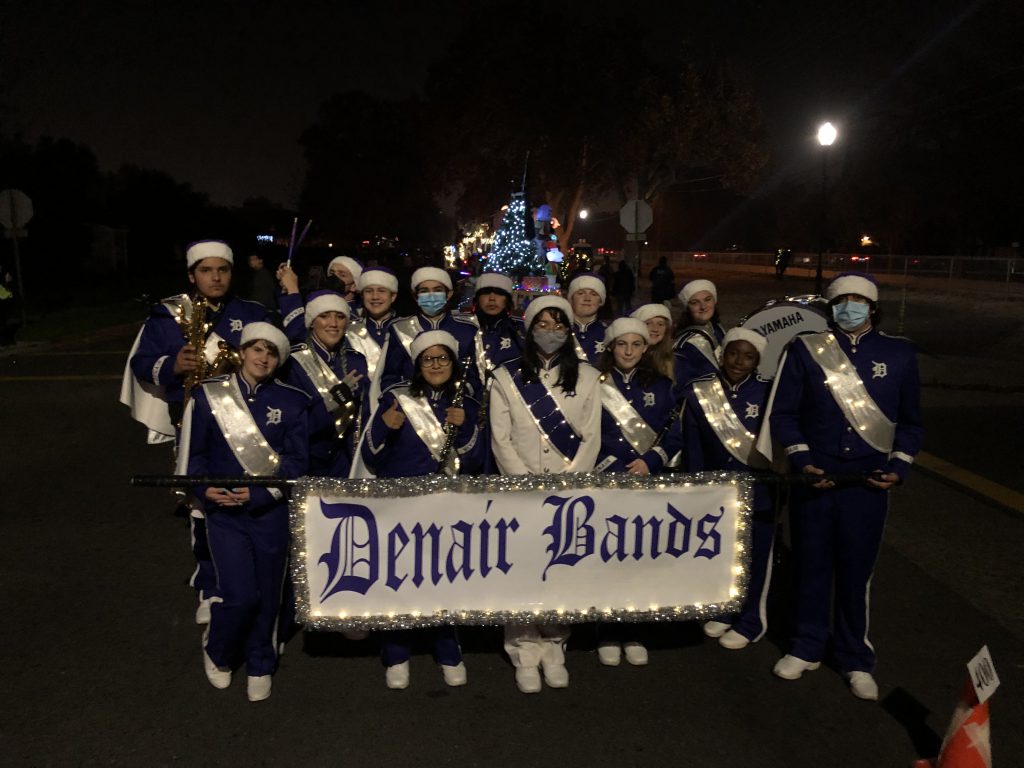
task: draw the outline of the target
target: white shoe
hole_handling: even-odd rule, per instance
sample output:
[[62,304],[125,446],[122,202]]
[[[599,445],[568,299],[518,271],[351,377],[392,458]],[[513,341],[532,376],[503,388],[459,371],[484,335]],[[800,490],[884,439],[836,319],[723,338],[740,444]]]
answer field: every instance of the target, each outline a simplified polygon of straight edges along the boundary
[[542,688],[540,670],[536,667],[517,667],[515,671],[515,678],[517,687],[522,693],[531,694],[540,692]]
[[750,644],[750,640],[735,630],[731,629],[719,638],[719,644],[723,647],[732,650],[740,650],[746,647]]
[[624,651],[627,662],[632,665],[637,666],[647,665],[649,661],[648,652],[644,645],[639,642],[633,641],[624,643]]
[[468,680],[467,670],[464,663],[461,662],[456,665],[440,665],[445,683],[451,687],[457,687],[466,685]]
[[272,685],[272,675],[264,675],[262,676],[249,676],[247,680],[247,692],[248,700],[252,702],[261,701],[270,697]]
[[703,627],[703,631],[706,636],[713,638],[718,638],[725,634],[731,627],[731,625],[727,623],[716,621],[709,621],[704,623]]
[[548,686],[552,688],[566,688],[569,684],[569,674],[564,664],[548,663],[542,663],[544,679]]
[[346,629],[341,631],[341,635],[351,641],[360,641],[364,640],[369,636],[369,632],[365,630],[355,629]]
[[386,672],[386,684],[389,689],[401,690],[407,688],[410,682],[410,663],[408,661],[387,667]]
[[847,674],[850,685],[851,692],[858,698],[865,700],[874,701],[878,700],[879,692],[878,685],[870,673],[862,671],[855,671]]
[[616,642],[601,642],[597,649],[600,664],[607,666],[616,666],[620,664],[622,649],[620,644]]
[[225,689],[229,687],[231,680],[232,672],[230,668],[217,666],[206,652],[204,647],[202,653],[205,673],[210,683],[216,688],[221,689]]
[[816,670],[821,666],[821,662],[810,662],[791,655],[787,654],[776,663],[773,669],[773,674],[783,679],[790,680],[796,680],[800,678],[805,671],[811,671]]

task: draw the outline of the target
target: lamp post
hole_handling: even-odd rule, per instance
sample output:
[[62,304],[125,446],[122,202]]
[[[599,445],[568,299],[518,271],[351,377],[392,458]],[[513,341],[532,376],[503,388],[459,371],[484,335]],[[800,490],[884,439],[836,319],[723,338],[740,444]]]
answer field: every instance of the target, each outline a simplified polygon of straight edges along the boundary
[[818,295],[822,295],[823,285],[822,265],[827,213],[827,168],[828,150],[837,138],[837,129],[829,122],[825,122],[818,128],[817,137],[819,144],[822,148],[821,152],[822,174],[821,201],[821,216],[819,232],[819,245],[817,258],[815,290]]

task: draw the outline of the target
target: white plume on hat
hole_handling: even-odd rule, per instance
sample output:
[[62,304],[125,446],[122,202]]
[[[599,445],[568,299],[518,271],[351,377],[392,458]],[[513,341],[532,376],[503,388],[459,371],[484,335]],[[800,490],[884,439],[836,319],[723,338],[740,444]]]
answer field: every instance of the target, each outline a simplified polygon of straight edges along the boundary
[[698,279],[686,283],[682,288],[678,296],[681,301],[685,304],[697,293],[704,291],[708,291],[717,302],[717,290],[714,283],[705,279]]
[[449,291],[453,289],[451,278],[445,270],[435,267],[421,267],[413,272],[411,280],[411,287],[414,292],[421,282],[430,280],[439,282],[446,286]]
[[244,346],[250,342],[262,340],[272,343],[276,346],[279,354],[279,365],[283,364],[288,359],[290,352],[290,343],[283,332],[268,322],[253,322],[244,326],[241,336],[240,346]]
[[847,274],[836,277],[828,286],[826,290],[826,298],[830,301],[839,296],[850,294],[861,296],[877,304],[878,300],[878,289],[876,284],[867,278],[856,275]]
[[361,291],[370,286],[380,286],[394,293],[398,293],[398,281],[396,276],[389,271],[384,269],[371,267],[363,271],[357,281],[358,290]]
[[524,313],[524,324],[528,330],[533,320],[538,314],[546,309],[560,309],[565,313],[571,323],[574,319],[572,308],[568,301],[560,296],[550,295],[534,299],[529,304]]
[[570,282],[566,295],[570,297],[577,291],[583,289],[592,289],[598,294],[601,300],[602,304],[606,301],[607,294],[604,282],[598,277],[594,275],[585,274],[577,277]]
[[187,268],[191,268],[195,264],[206,258],[221,258],[233,265],[233,252],[226,242],[219,240],[203,240],[191,244],[186,251]]
[[626,334],[633,333],[641,336],[647,344],[650,344],[650,337],[648,329],[644,321],[633,317],[624,317],[617,319],[609,325],[606,331],[604,341],[606,348],[617,338]]
[[352,276],[354,282],[357,284],[363,271],[363,267],[359,262],[352,258],[347,256],[337,256],[328,263],[327,271],[329,275],[335,265],[340,265],[348,269]]
[[477,279],[475,286],[475,291],[478,292],[484,289],[497,289],[505,292],[511,295],[513,288],[513,282],[511,278],[503,274],[495,272],[481,274]]
[[347,318],[351,318],[351,310],[347,301],[341,296],[334,292],[325,292],[315,297],[305,305],[304,318],[306,329],[310,328],[316,317],[326,312],[333,311],[341,313]]
[[738,326],[730,329],[725,335],[719,349],[723,352],[730,343],[736,341],[745,341],[754,346],[760,356],[763,355],[767,345],[767,339],[762,335],[751,329]]
[[438,345],[445,347],[450,350],[453,355],[457,355],[459,350],[459,346],[457,341],[453,335],[446,331],[438,330],[430,330],[419,333],[413,340],[410,346],[410,353],[414,362],[426,350],[433,346]]
[[649,320],[659,317],[666,319],[671,325],[672,317],[671,311],[662,303],[649,303],[641,306],[634,310],[629,316],[645,322]]

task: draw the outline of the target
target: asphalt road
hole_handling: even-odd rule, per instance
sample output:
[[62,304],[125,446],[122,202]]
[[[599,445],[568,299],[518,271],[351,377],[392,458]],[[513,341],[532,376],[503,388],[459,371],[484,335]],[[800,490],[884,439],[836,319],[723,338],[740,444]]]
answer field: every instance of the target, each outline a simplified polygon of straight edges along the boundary
[[[650,667],[599,667],[590,631],[576,631],[568,655],[572,686],[528,697],[517,692],[495,628],[468,629],[463,635],[470,684],[448,690],[425,652],[413,657],[411,688],[403,692],[388,691],[373,642],[351,643],[334,636],[301,635],[289,643],[269,701],[251,705],[241,675],[228,691],[213,690],[202,675],[193,594],[184,581],[191,569],[185,522],[174,516],[167,492],[128,487],[129,475],[164,473],[171,463],[167,446],[150,447],[117,399],[118,378],[132,334],[122,329],[55,350],[21,349],[0,358],[0,477],[3,605],[8,621],[0,647],[4,695],[0,700],[0,763],[7,765],[501,765],[906,766],[917,756],[934,756],[965,676],[964,663],[987,643],[1003,684],[992,699],[992,739],[996,766],[1024,764],[1024,593],[1019,564],[1024,545],[1024,519],[918,471],[896,495],[873,585],[872,639],[879,652],[880,703],[857,701],[834,670],[824,668],[792,683],[774,679],[769,670],[785,646],[787,560],[780,562],[774,626],[765,640],[740,652],[725,651],[687,624],[663,628],[652,637]],[[1018,436],[1024,411],[1019,393],[958,385],[948,370],[947,380],[925,390],[931,432],[925,449],[1006,484],[1020,483]],[[956,332],[966,345],[971,335],[940,304],[931,309],[918,308],[940,326],[927,332],[947,349]],[[1009,379],[1024,384],[1019,362]],[[922,344],[922,359],[936,352]]]

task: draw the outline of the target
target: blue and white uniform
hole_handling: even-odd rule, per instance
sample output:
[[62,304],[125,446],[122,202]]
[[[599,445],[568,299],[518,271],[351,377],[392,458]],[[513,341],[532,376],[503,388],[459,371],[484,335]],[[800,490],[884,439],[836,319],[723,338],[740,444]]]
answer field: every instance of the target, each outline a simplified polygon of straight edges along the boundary
[[[672,394],[672,382],[666,377],[658,375],[649,385],[641,385],[637,380],[637,369],[625,373],[614,367],[610,372],[602,376],[602,385],[614,387],[633,411],[648,427],[643,431],[648,437],[652,434],[661,439],[649,448],[641,441],[644,435],[622,428],[621,423],[635,423],[631,417],[628,422],[615,406],[617,399],[609,399],[602,390],[601,447],[597,468],[608,472],[626,472],[629,464],[638,458],[643,459],[652,475],[661,472],[665,466],[682,448],[682,427]],[[638,452],[637,445],[646,448],[643,453]]]
[[[445,311],[432,317],[418,314],[393,321],[388,331],[388,336],[383,354],[383,361],[380,377],[380,389],[385,391],[397,383],[411,380],[413,372],[413,361],[407,347],[419,333],[432,330],[447,331],[458,341],[457,357],[461,361],[476,358],[475,343],[477,326],[470,321]],[[474,365],[466,372],[471,394],[479,395],[482,390],[479,375]]]
[[[915,351],[909,340],[889,336],[870,327],[854,335],[839,331],[797,336],[783,357],[769,405],[771,439],[783,448],[795,472],[812,465],[828,473],[861,474],[882,471],[904,479],[923,440],[918,371]],[[831,633],[834,656],[842,672],[873,672],[876,654],[867,636],[870,579],[880,546],[888,504],[888,491],[864,485],[828,489],[794,488],[791,504],[794,549],[799,577],[795,630],[790,655],[811,663],[822,660]],[[830,618],[834,613],[834,629],[830,632]],[[835,607],[832,612],[833,580]]]
[[[245,662],[250,678],[272,674],[277,664],[276,627],[287,570],[289,534],[287,500],[281,490],[250,487],[251,500],[240,507],[221,506],[205,499],[206,486],[197,486],[194,491],[204,504],[211,555],[215,564],[220,601],[214,601],[205,649],[211,660],[219,667],[233,667]],[[188,455],[178,457],[190,475],[241,476],[249,473],[238,457],[236,438],[228,439],[211,407],[210,397],[221,397],[230,384],[236,384],[250,418],[268,449],[278,457],[272,463],[280,478],[297,478],[308,472],[308,414],[310,399],[304,392],[272,379],[253,388],[238,374],[208,380],[195,391],[183,424],[182,441]],[[247,445],[246,449],[259,455],[261,449]],[[226,410],[218,405],[222,419]]]
[[604,339],[608,325],[607,321],[596,319],[589,322],[583,323],[573,320],[571,327],[571,331],[577,343],[577,355],[580,359],[595,365],[605,349]]
[[682,399],[689,383],[696,379],[718,372],[716,353],[724,339],[725,331],[718,323],[710,323],[704,326],[692,326],[685,328],[674,343],[674,370],[675,394],[677,401]]

